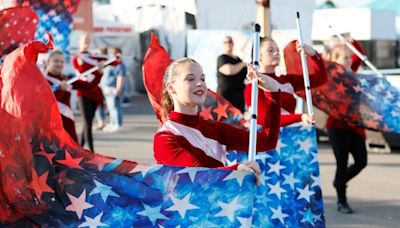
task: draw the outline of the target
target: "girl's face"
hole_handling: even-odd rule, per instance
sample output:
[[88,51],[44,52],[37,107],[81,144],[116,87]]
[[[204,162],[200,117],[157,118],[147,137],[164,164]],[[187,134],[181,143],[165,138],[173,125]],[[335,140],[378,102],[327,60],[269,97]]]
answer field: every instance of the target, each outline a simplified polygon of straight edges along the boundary
[[205,81],[205,76],[203,72],[202,67],[197,63],[183,63],[177,67],[178,76],[177,74],[172,82],[167,83],[167,88],[172,99],[174,103],[175,108],[179,107],[181,111],[182,108],[189,107],[189,108],[196,107],[203,104],[205,100],[207,93],[207,87]]
[[352,60],[352,55],[351,51],[347,48],[345,47],[341,47],[343,48],[339,48],[333,53],[334,57],[333,61],[344,66],[346,69],[350,69],[351,68]]
[[63,72],[64,68],[64,64],[65,60],[64,61],[64,56],[60,54],[53,54],[48,60],[46,66],[47,64],[47,71],[53,74],[57,75],[61,75]]
[[260,55],[260,65],[263,66],[271,66],[275,67],[279,65],[280,61],[280,57],[279,48],[275,42],[273,41],[267,40],[269,41],[264,41],[260,46],[260,51],[259,49]]

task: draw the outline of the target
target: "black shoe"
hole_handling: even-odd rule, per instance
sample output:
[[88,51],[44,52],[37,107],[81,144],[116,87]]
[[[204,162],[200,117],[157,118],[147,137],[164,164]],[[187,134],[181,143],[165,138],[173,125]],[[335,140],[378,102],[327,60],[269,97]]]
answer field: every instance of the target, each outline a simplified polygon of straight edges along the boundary
[[340,201],[337,205],[337,208],[338,212],[345,214],[351,214],[355,212],[349,207],[350,206],[346,203],[340,203]]

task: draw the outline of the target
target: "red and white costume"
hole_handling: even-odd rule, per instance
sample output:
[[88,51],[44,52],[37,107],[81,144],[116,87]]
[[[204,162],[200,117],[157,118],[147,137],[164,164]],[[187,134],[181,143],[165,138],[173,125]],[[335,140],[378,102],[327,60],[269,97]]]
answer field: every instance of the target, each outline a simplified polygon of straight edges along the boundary
[[[232,150],[247,151],[249,144],[249,130],[238,128],[229,124],[221,122],[204,120],[198,115],[187,115],[175,112],[171,112],[169,118],[156,133],[154,137],[154,156],[156,161],[161,164],[171,165],[175,166],[221,168],[222,169],[237,169],[237,164],[232,166],[226,167],[226,150]],[[263,129],[257,133],[257,151],[267,151],[275,148],[279,136],[280,96],[280,92],[271,94],[269,102],[268,115],[259,116],[259,121],[262,125]]]
[[[104,97],[102,91],[98,85],[102,77],[102,73],[95,71],[92,75],[87,77],[86,81],[94,85],[90,89],[84,88],[77,89],[78,91],[78,96],[82,96],[94,101],[99,105],[103,104]],[[74,67],[78,74],[82,73],[94,67],[99,65],[101,61],[107,60],[107,56],[101,55],[95,55],[87,52],[83,52],[78,55],[80,56],[75,56],[72,61]],[[78,57],[82,61],[80,62],[78,61]]]
[[[290,74],[282,76],[278,76],[275,74],[268,74],[267,75],[273,78],[286,87],[291,86],[293,89],[291,93],[290,90],[282,91],[281,105],[282,105],[281,126],[285,126],[301,121],[301,114],[294,114],[295,109],[296,105],[296,100],[294,96],[294,92],[300,91],[305,89],[303,76],[302,74],[298,75]],[[318,53],[310,59],[315,70],[315,73],[309,75],[310,83],[311,88],[317,87],[321,85],[327,81],[327,74],[324,62],[320,55]],[[266,102],[270,95],[270,93],[259,88],[257,93],[259,94],[258,99],[259,115],[264,115],[260,112],[263,106],[265,106]],[[246,105],[249,106],[251,105],[251,84],[248,84],[245,89],[245,93],[244,93]]]
[[[74,122],[74,118],[73,113],[71,109],[70,100],[71,95],[70,91],[73,89],[80,89],[89,90],[97,84],[85,82],[81,80],[77,80],[77,81],[73,83],[69,87],[67,91],[61,90],[53,91],[56,98],[58,107],[60,112],[62,116],[62,120],[64,128],[70,135],[77,142],[77,136]],[[50,85],[54,85],[59,86],[63,80],[67,80],[67,77],[63,75],[58,75],[47,73],[46,78]]]

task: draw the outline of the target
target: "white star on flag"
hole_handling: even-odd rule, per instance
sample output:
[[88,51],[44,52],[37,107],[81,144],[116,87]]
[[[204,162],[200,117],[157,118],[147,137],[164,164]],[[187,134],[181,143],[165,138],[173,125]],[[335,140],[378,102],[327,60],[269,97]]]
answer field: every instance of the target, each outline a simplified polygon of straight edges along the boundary
[[57,42],[61,42],[64,38],[62,34],[61,33],[57,33],[59,34],[56,34],[55,38],[54,38]]
[[252,218],[248,218],[238,217],[237,218],[241,225],[240,227],[249,228],[252,226]]
[[305,153],[309,153],[310,149],[314,146],[313,145],[310,138],[305,139],[304,141],[300,141],[299,144],[301,149],[304,150]]
[[71,202],[71,204],[65,208],[67,211],[71,211],[76,213],[79,219],[81,219],[83,212],[83,210],[90,208],[94,207],[93,206],[92,204],[86,202],[86,189],[84,189],[82,193],[81,193],[79,197],[76,197],[68,193],[67,194],[68,197]]
[[58,29],[56,27],[52,26],[50,30],[50,33],[54,35],[54,34],[58,34]]
[[270,177],[266,176],[266,173],[265,172],[261,172],[260,176],[259,174],[260,183],[261,185],[265,185],[265,183],[266,183],[269,178],[270,180]]
[[198,171],[210,170],[206,168],[185,168],[183,169],[182,169],[176,172],[176,174],[188,174],[191,181],[194,182],[195,178],[196,175]]
[[94,182],[96,186],[91,192],[89,195],[93,195],[99,193],[104,202],[106,202],[108,197],[110,196],[119,197],[119,195],[115,193],[115,192],[111,190],[112,188],[112,187],[105,185],[100,182],[96,180],[94,180]]
[[235,165],[237,163],[237,159],[232,160],[234,161],[227,160],[226,163],[227,161],[227,166]]
[[145,177],[148,173],[152,173],[155,172],[161,168],[162,168],[162,165],[142,165],[139,163],[135,166],[136,167],[129,172],[130,173],[141,172],[142,176]]
[[311,153],[313,157],[313,158],[310,162],[310,164],[312,164],[316,162],[318,162],[318,153],[311,152],[313,153]]
[[53,17],[53,21],[56,23],[61,22],[61,17],[58,15]]
[[298,200],[303,199],[305,199],[309,204],[310,200],[311,195],[313,195],[316,193],[314,191],[310,191],[309,189],[309,185],[307,185],[303,188],[305,189],[297,188],[296,188],[300,194],[297,198]]
[[315,176],[311,175],[311,179],[312,178],[314,182],[311,186],[312,187],[317,187],[321,186],[321,181],[320,176]]
[[267,172],[269,173],[274,172],[278,175],[280,175],[280,170],[286,168],[285,166],[280,165],[280,161],[278,161],[274,164],[272,164],[268,163],[268,165],[270,168],[271,169]]
[[229,175],[224,178],[223,181],[226,181],[234,179],[238,182],[239,186],[242,186],[244,177],[249,174],[247,173],[249,172],[234,171],[236,172],[230,172]]
[[288,146],[285,144],[280,140],[278,140],[278,142],[275,150],[276,150],[278,154],[281,154],[281,150],[282,148]]
[[154,226],[156,222],[157,219],[167,219],[169,218],[162,214],[160,212],[162,205],[161,205],[157,207],[152,207],[144,203],[142,203],[144,207],[144,210],[136,213],[139,215],[141,215],[148,218],[153,225]]
[[288,215],[282,212],[282,209],[280,205],[276,209],[271,207],[270,208],[273,213],[271,217],[271,219],[279,219],[280,222],[284,225],[285,225],[284,220],[284,218],[288,217]]
[[79,227],[83,227],[96,228],[102,226],[110,226],[101,222],[101,218],[103,214],[103,212],[94,218],[91,218],[87,216],[84,216],[85,220],[86,221],[78,226]]
[[232,223],[234,220],[234,214],[236,210],[239,210],[245,208],[243,205],[239,205],[238,203],[239,197],[238,195],[235,199],[233,199],[231,203],[218,202],[219,206],[223,209],[214,216],[217,217],[222,217],[226,216]]
[[183,220],[184,219],[187,211],[189,210],[198,209],[200,208],[192,204],[190,204],[190,199],[191,193],[189,193],[182,199],[174,198],[176,197],[172,196],[170,198],[173,203],[173,205],[167,209],[164,210],[167,211],[178,211],[178,212]]
[[286,191],[286,190],[280,187],[280,182],[278,181],[275,185],[269,184],[267,185],[271,188],[269,192],[267,193],[269,194],[273,194],[277,195],[278,198],[281,199],[281,193],[285,193]]
[[292,188],[290,189],[294,189],[294,187],[296,183],[300,183],[301,181],[295,178],[294,177],[294,172],[293,172],[288,175],[283,174],[283,175],[285,179],[284,183],[282,184],[287,184]]
[[41,16],[40,20],[44,22],[45,21],[49,19],[49,16],[47,14],[43,14],[45,15]]

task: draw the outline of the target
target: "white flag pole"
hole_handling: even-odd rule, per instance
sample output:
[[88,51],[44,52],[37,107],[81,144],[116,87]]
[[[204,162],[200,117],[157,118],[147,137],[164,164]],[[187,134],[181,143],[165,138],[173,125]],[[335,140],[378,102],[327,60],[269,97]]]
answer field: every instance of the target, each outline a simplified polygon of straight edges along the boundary
[[353,53],[357,55],[373,72],[374,70],[374,73],[383,78],[385,78],[385,76],[379,72],[377,68],[368,60],[368,58],[359,51],[347,40],[341,34],[337,33],[331,25],[329,25],[329,28],[333,31],[335,35],[343,41],[344,41],[346,46],[351,50],[353,51]]
[[[67,84],[71,84],[75,82],[80,79],[82,79],[86,77],[96,71],[99,70],[99,66],[95,66],[87,70],[81,74],[75,77],[68,80],[67,83]],[[117,58],[113,57],[107,60],[103,63],[103,66],[106,66],[110,64],[115,61],[117,60],[115,59]]]
[[[67,79],[67,84],[70,85],[75,82],[79,80],[79,79],[83,79],[99,69],[99,66],[95,66],[87,70],[81,74],[68,80]],[[113,57],[107,60],[103,63],[103,66],[106,66],[110,64],[115,61],[117,60],[115,59],[117,58]],[[51,87],[52,91],[56,91],[60,89],[60,85],[52,85]]]
[[[311,89],[310,85],[308,68],[306,58],[304,51],[302,51],[301,53],[300,51],[301,60],[305,89],[306,96],[307,114],[311,117],[313,114],[313,110],[311,93]],[[299,12],[296,12],[296,21],[299,38],[298,40],[300,45],[303,47],[304,43],[303,41],[301,27],[300,20],[300,16]]]
[[[255,159],[256,152],[257,136],[257,120],[258,106],[257,108],[258,102],[258,80],[255,76],[252,80],[251,105],[251,109],[250,130],[249,143],[248,160],[250,161],[254,161]],[[260,36],[260,32],[261,28],[259,24],[255,24],[254,28],[253,39],[253,52],[252,63],[258,73],[259,67],[259,54]]]

